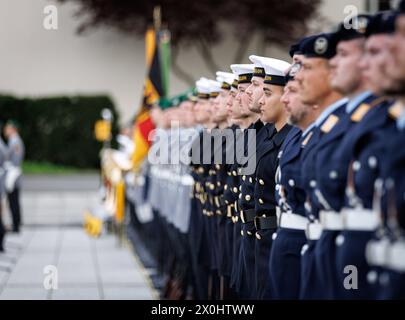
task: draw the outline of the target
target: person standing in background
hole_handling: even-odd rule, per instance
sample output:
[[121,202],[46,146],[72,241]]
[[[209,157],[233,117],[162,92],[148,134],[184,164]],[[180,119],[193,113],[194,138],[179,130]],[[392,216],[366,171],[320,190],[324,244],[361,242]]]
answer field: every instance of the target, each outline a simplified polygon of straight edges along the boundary
[[0,138],[0,252],[4,251],[3,243],[5,232],[5,230],[2,219],[2,197],[5,192],[5,187],[4,180],[6,173],[4,166],[7,156],[7,147],[5,143],[1,137]]
[[8,162],[6,165],[6,174],[5,185],[10,209],[12,216],[12,222],[13,224],[12,231],[18,233],[21,225],[21,212],[20,208],[19,195],[21,184],[21,179],[22,171],[21,167],[25,152],[24,144],[19,134],[18,125],[15,121],[9,120],[6,124],[4,130],[4,134],[8,142]]

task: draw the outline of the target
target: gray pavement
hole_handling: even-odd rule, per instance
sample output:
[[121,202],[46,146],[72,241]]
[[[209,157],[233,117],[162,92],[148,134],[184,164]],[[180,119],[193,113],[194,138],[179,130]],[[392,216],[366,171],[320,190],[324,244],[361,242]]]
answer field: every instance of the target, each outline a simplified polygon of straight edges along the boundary
[[[150,284],[147,271],[141,264],[128,243],[119,246],[115,235],[104,234],[98,239],[89,237],[82,228],[83,212],[98,202],[97,185],[90,183],[98,180],[97,176],[85,178],[82,186],[79,179],[74,180],[70,177],[57,176],[55,177],[36,177],[27,185],[22,193],[23,218],[24,224],[21,234],[7,234],[5,246],[6,254],[0,254],[0,299],[148,299],[153,299],[158,296]],[[78,186],[76,190],[72,188],[63,189],[60,185],[68,185],[74,181]],[[33,188],[33,180],[42,185]],[[4,218],[8,217],[8,212],[3,212]],[[49,287],[49,282],[55,285]]]

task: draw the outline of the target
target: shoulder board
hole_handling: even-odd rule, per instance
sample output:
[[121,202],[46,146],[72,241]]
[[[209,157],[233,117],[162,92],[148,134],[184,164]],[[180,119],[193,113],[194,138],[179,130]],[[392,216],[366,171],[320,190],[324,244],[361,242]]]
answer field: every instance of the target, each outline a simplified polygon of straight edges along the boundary
[[372,108],[370,104],[364,103],[362,103],[355,111],[352,115],[351,118],[352,121],[357,122],[361,121],[363,118],[371,108]]
[[332,129],[336,124],[339,121],[339,117],[333,114],[331,114],[320,128],[323,133],[327,133],[331,131]]
[[388,114],[395,120],[399,118],[401,114],[404,110],[405,107],[404,106],[401,102],[398,101],[392,105],[388,110]]
[[305,138],[301,145],[303,147],[307,145],[307,144],[310,140],[313,134],[313,131],[309,132],[308,134]]
[[382,96],[377,98],[376,99],[371,102],[370,101],[370,106],[373,107],[374,107],[382,103],[383,102],[387,101],[390,99],[386,96]]

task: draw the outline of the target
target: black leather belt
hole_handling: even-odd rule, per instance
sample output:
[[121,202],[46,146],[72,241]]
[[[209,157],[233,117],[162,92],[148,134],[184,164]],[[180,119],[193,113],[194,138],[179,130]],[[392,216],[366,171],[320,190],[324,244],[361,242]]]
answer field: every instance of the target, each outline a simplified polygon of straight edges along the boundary
[[270,216],[268,217],[256,217],[254,218],[254,222],[256,229],[257,230],[261,230],[276,229],[278,226],[277,220],[277,216]]
[[242,222],[242,223],[247,224],[245,223],[253,222],[256,216],[255,209],[249,209],[247,210],[241,210],[240,213],[241,218]]

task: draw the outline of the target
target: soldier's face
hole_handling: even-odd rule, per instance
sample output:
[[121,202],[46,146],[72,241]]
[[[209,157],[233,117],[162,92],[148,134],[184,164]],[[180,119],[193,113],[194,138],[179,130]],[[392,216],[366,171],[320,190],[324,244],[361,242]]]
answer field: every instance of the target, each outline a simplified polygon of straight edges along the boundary
[[209,119],[210,118],[209,101],[205,99],[198,99],[198,100],[194,107],[195,118],[197,123],[206,123]]
[[248,89],[249,84],[245,83],[238,85],[238,93],[236,97],[236,101],[237,101],[241,110],[242,115],[245,116],[249,116],[251,113],[248,106],[249,102],[249,97],[246,92],[247,87]]
[[405,15],[400,15],[396,20],[396,31],[391,43],[390,47],[392,55],[392,60],[387,63],[387,75],[400,83],[400,89],[403,93],[405,90]]
[[255,113],[260,113],[260,108],[259,101],[260,99],[263,95],[263,86],[264,80],[263,78],[254,76],[255,77],[252,77],[251,83],[246,90],[246,93],[248,97],[248,106],[249,110]]
[[299,84],[300,94],[303,103],[305,104],[314,105],[319,103],[325,96],[329,95],[331,91],[330,82],[330,71],[329,64],[328,60],[321,58],[310,58],[304,57],[302,60],[302,65],[295,77]]
[[342,41],[338,43],[336,55],[330,60],[331,74],[331,85],[333,89],[344,95],[350,94],[356,91],[363,82],[359,65],[361,59],[363,54],[364,43],[364,39],[354,39],[347,41]]
[[226,108],[228,115],[229,118],[232,118],[233,116],[233,105],[237,92],[232,89],[231,90],[226,100]]
[[232,103],[231,110],[231,117],[234,119],[240,119],[244,117],[244,116],[241,109],[239,99],[239,91],[237,91],[234,95],[234,97],[231,102]]
[[209,101],[210,118],[210,120],[211,122],[215,122],[215,110],[217,102],[217,99],[218,95],[217,97],[213,98],[215,97],[210,98]]
[[214,112],[215,122],[221,122],[227,119],[227,99],[229,92],[229,91],[222,90],[218,96],[216,98],[216,102],[214,108]]
[[195,122],[195,118],[193,110],[193,103],[190,101],[185,101],[180,104],[179,108],[183,114],[184,120],[184,125],[187,127],[193,126]]
[[301,102],[301,98],[299,94],[299,86],[297,82],[293,80],[288,82],[284,89],[284,92],[281,98],[281,101],[284,105],[286,112],[287,117],[287,121],[289,124],[298,126],[302,125],[308,113],[308,109],[309,107]]
[[259,102],[261,114],[260,119],[264,122],[269,123],[273,123],[280,119],[280,116],[285,112],[281,99],[283,92],[283,87],[281,86],[267,84],[263,84],[263,95]]
[[373,93],[378,95],[382,94],[385,84],[382,82],[387,81],[387,77],[386,70],[387,62],[391,57],[388,46],[390,42],[390,36],[383,34],[378,34],[369,37],[366,42],[365,47],[365,52],[359,64],[362,71],[363,76],[369,88]]

